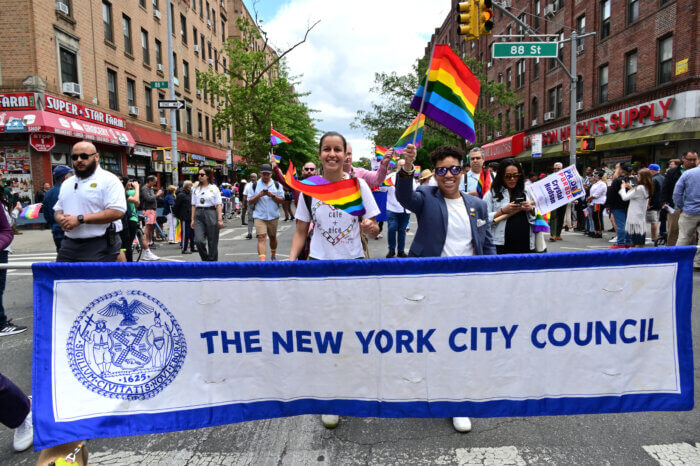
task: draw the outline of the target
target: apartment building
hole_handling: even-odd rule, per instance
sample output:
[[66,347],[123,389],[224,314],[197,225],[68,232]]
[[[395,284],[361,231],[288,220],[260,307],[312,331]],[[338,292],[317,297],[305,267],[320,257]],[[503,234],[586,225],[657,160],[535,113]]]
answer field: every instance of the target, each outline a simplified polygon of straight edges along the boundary
[[196,172],[201,164],[215,168],[220,177],[227,177],[227,153],[234,146],[230,129],[220,131],[213,129],[213,119],[217,111],[217,102],[209,93],[197,88],[196,73],[210,69],[221,73],[227,66],[224,44],[238,15],[248,14],[240,0],[172,0],[171,5],[175,99],[187,102],[173,122],[169,111],[158,110],[158,100],[169,99],[169,90],[153,83],[168,81],[169,71],[166,0],[24,0],[14,1],[0,0],[0,110],[0,171],[30,193],[44,182],[50,182],[52,166],[70,164],[69,155],[71,145],[82,139],[92,140],[100,151],[102,167],[136,177],[157,174],[162,183],[172,183],[173,162],[168,152],[164,158],[154,157],[153,148],[171,146],[170,132],[172,125],[177,129],[180,177]]
[[[576,111],[578,136],[596,136],[596,151],[577,158],[579,165],[611,165],[623,161],[637,162],[644,166],[654,162],[663,164],[689,149],[697,150],[700,136],[700,59],[697,10],[699,5],[696,0],[597,0],[589,2],[578,0],[509,0],[497,2],[508,6],[508,11],[523,21],[538,34],[548,34],[557,40],[568,38],[572,30],[582,33],[595,32],[594,36],[577,41],[575,48],[577,68]],[[477,128],[477,142],[485,148],[487,161],[513,157],[532,169],[545,170],[558,161],[568,163],[568,153],[562,153],[562,141],[569,137],[569,126],[571,86],[569,78],[555,58],[495,59],[490,55],[494,41],[514,42],[533,39],[493,37],[497,35],[522,35],[526,32],[505,14],[494,8],[494,28],[491,35],[468,43],[459,35],[456,13],[451,12],[433,35],[424,53],[429,54],[432,43],[448,43],[463,55],[483,61],[490,80],[506,84],[519,98],[516,108],[502,108],[482,96],[477,104],[482,108],[489,108],[501,123],[496,129]],[[534,134],[543,134],[542,157],[533,159],[529,139]],[[562,41],[559,46],[559,58],[570,69],[572,44]],[[452,0],[453,8],[460,2]]]

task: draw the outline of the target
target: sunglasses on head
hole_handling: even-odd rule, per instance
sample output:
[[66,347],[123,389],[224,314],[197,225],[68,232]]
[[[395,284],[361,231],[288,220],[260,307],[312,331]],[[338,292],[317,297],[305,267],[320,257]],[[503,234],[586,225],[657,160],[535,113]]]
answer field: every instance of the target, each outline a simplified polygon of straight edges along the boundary
[[97,154],[95,153],[97,152],[93,153],[89,153],[91,154],[85,153],[71,154],[71,160],[73,161],[77,161],[79,157],[82,160],[88,160],[90,156]]
[[462,167],[455,165],[448,168],[449,167],[437,167],[435,170],[435,174],[439,176],[445,176],[448,170],[449,170],[451,174],[456,176],[457,175],[462,171]]
[[521,174],[519,173],[517,174],[504,174],[504,179],[516,179],[520,178]]

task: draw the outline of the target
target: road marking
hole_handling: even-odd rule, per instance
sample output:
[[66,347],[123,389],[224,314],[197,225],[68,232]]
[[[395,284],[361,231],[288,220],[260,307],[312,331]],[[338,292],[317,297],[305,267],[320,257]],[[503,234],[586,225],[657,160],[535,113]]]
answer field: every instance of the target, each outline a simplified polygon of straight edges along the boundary
[[662,466],[671,466],[687,464],[700,464],[700,443],[696,443],[695,446],[687,443],[673,443],[675,444],[655,445],[650,445],[642,447],[648,454]]
[[39,252],[35,253],[20,253],[22,254],[11,253],[9,257],[11,258],[14,257],[36,256],[53,256],[55,257],[57,255],[56,252],[50,252],[42,253]]
[[518,452],[516,446],[504,446],[506,447],[486,448],[459,448],[455,450],[457,464],[465,466],[480,465],[511,465],[524,466],[527,464]]

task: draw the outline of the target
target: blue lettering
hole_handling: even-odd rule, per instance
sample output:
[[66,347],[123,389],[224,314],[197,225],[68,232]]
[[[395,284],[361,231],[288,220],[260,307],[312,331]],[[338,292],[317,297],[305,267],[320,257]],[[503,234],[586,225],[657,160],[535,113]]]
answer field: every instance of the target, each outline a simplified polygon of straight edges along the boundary
[[248,331],[244,332],[245,349],[247,353],[262,352],[262,348],[260,346],[260,338],[259,340],[260,333],[259,329],[254,331]]
[[222,348],[224,353],[229,353],[229,345],[234,345],[236,349],[236,353],[241,353],[242,351],[241,343],[240,338],[240,332],[235,330],[233,339],[228,339],[227,332],[222,330],[221,333]]
[[273,331],[272,337],[273,343],[273,354],[279,354],[280,350],[279,351],[280,346],[288,353],[294,352],[293,333],[291,330],[286,330],[286,339],[281,336],[277,331]]
[[658,334],[653,334],[653,323],[654,319],[650,317],[649,322],[648,336],[647,339],[649,341],[656,340],[660,339]]
[[374,334],[374,330],[371,330],[366,337],[360,331],[356,331],[355,333],[361,344],[363,349],[363,354],[367,354],[368,352],[368,348]]
[[507,331],[506,327],[501,325],[500,329],[503,336],[505,340],[505,346],[506,350],[511,348],[512,340],[513,337],[515,332],[518,327],[518,325],[512,325],[510,331]]
[[207,350],[208,354],[212,354],[214,351],[214,343],[213,338],[219,334],[219,332],[217,331],[209,331],[200,334],[200,338],[205,338],[207,341]]
[[633,343],[637,341],[637,337],[628,337],[625,335],[625,331],[626,327],[630,325],[635,326],[637,322],[637,321],[632,319],[628,319],[624,321],[620,327],[620,338],[623,343]]
[[408,353],[413,353],[413,348],[412,350],[411,344],[414,338],[412,332],[408,330],[397,330],[396,341],[397,353],[402,353],[403,349]]
[[546,324],[538,324],[533,330],[531,336],[531,341],[533,345],[537,348],[541,349],[545,347],[546,346],[546,342],[541,342],[537,339],[537,335],[540,331],[544,330],[547,326]]
[[335,332],[335,340],[332,332],[326,331],[322,337],[320,332],[314,332],[315,338],[319,352],[325,354],[330,346],[332,354],[338,354],[340,350],[343,334],[343,332]]
[[646,319],[641,319],[640,322],[640,342],[644,342],[646,339]]
[[297,351],[302,352],[312,353],[313,351],[310,346],[305,346],[311,344],[311,331],[296,331],[296,335]]
[[471,339],[470,344],[471,342],[470,348],[473,352],[477,350],[478,332],[478,331],[477,327],[472,327],[470,328],[471,334]]
[[609,344],[616,344],[616,335],[617,321],[610,321],[610,329],[607,329],[602,321],[596,321],[595,332],[596,345],[600,345],[602,340],[601,335],[604,335]]
[[581,323],[574,323],[574,340],[576,344],[580,346],[584,346],[589,344],[592,338],[593,323],[589,321],[586,325],[586,336],[583,340],[580,335],[581,331]]
[[451,350],[455,352],[462,352],[468,349],[466,343],[458,346],[455,342],[457,335],[462,334],[467,334],[467,329],[463,327],[455,328],[450,334],[449,339],[449,345]]
[[[571,337],[571,331],[567,324],[561,323],[554,323],[549,329],[548,334],[548,338],[550,342],[555,346],[564,346],[570,341]],[[560,328],[564,331],[564,338],[561,340],[557,340],[555,337],[555,331]]]
[[[384,330],[380,330],[377,334],[375,341],[375,345],[380,352],[381,353],[385,353],[391,350],[393,346],[393,337],[390,332]],[[384,337],[386,341],[386,344],[382,345],[381,342],[382,337]]]
[[483,332],[486,336],[486,341],[485,350],[488,351],[492,350],[492,335],[498,331],[498,327],[485,327],[480,329],[482,334]]
[[417,352],[422,353],[425,346],[429,352],[436,352],[429,340],[435,331],[435,329],[431,329],[424,335],[423,331],[421,328],[417,333]]

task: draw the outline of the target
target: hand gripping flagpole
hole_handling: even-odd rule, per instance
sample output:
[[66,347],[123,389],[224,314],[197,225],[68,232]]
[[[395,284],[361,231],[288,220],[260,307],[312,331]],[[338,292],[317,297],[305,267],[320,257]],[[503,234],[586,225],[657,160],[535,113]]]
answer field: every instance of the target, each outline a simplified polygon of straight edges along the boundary
[[[418,123],[420,122],[420,117],[423,111],[425,98],[427,92],[427,88],[429,80],[430,72],[436,44],[434,42],[431,51],[429,63],[427,70],[423,92],[423,94],[421,98],[421,102],[418,117]],[[414,133],[413,140],[412,144],[415,145],[416,139],[420,124],[417,124]]]

